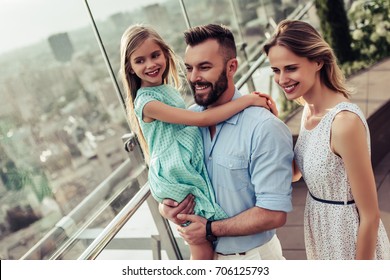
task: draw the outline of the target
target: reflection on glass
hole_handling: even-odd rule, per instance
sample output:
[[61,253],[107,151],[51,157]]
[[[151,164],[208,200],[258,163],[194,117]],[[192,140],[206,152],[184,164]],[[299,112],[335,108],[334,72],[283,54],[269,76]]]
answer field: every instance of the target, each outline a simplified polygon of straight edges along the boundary
[[[6,2],[2,5],[0,21],[2,37],[7,39],[0,52],[1,73],[0,78],[0,161],[0,257],[4,259],[18,259],[30,249],[64,217],[74,209],[89,195],[116,169],[129,157],[124,150],[121,138],[129,130],[123,109],[115,93],[112,82],[108,74],[82,1],[48,1],[40,1],[41,7],[34,6],[34,11],[39,11],[36,17],[15,15],[15,11],[22,14],[31,5],[29,1]],[[65,241],[87,224],[91,227],[104,227],[136,190],[125,175],[110,191],[105,197],[69,229],[53,242]],[[40,252],[31,258],[48,259],[61,244],[47,242]],[[77,258],[77,254],[67,254],[63,258]],[[96,208],[100,211],[99,217],[94,217]]]
[[[231,29],[235,37],[237,46],[239,67],[235,75],[235,82],[238,82],[247,73],[251,66],[261,55],[261,45],[272,32],[277,22],[285,18],[289,15],[300,5],[305,5],[308,1],[292,0],[287,0],[283,1],[279,0],[274,1],[268,0],[216,0],[212,1],[204,0],[195,1],[185,0],[181,0],[188,17],[187,21],[192,26],[207,24],[212,22],[226,25]],[[279,110],[279,117],[283,119],[292,110],[296,108],[296,104],[287,100],[273,81],[272,76],[273,74],[268,65],[264,65],[255,71],[251,77],[246,81],[240,89],[240,93],[248,93],[252,91],[258,91],[270,94],[277,103]]]
[[[298,3],[307,1],[230,0],[198,1],[156,0],[133,1],[123,0],[100,0],[78,1],[44,0],[38,1],[3,1],[0,13],[0,35],[3,39],[0,48],[0,172],[0,259],[19,259],[29,252],[26,258],[39,259],[57,258],[68,259],[77,259],[79,255],[134,195],[140,186],[137,180],[130,179],[126,164],[132,161],[124,150],[121,137],[130,131],[122,102],[115,90],[116,86],[122,88],[118,78],[119,62],[119,46],[121,35],[128,26],[135,23],[145,23],[153,25],[179,56],[183,56],[185,48],[182,32],[187,28],[180,1],[184,3],[191,26],[213,22],[226,24],[234,31],[240,52],[240,62],[244,70],[246,61],[255,59],[254,54],[274,21],[286,16]],[[98,44],[85,3],[89,6],[104,48],[104,53]],[[111,78],[104,58],[105,53],[115,78]],[[187,96],[188,103],[193,103],[187,87],[182,94]],[[130,242],[129,249],[136,243]],[[105,251],[104,258],[110,258]],[[112,176],[116,178],[107,183]],[[131,164],[140,165],[140,161]],[[237,79],[243,74],[238,73]]]

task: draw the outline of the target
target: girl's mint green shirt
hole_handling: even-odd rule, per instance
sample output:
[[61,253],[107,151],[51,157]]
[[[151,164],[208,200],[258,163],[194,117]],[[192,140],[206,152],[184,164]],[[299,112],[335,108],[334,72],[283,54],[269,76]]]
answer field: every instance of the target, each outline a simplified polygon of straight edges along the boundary
[[[208,219],[216,220],[228,217],[222,209],[215,201],[215,196],[204,162],[204,154],[202,137],[198,127],[167,123],[157,120],[147,123],[142,120],[142,114],[144,106],[151,101],[159,101],[173,107],[185,109],[185,103],[179,92],[171,86],[167,85],[161,85],[154,87],[147,87],[139,89],[134,103],[136,115],[149,148],[150,159],[149,170],[149,182],[152,194],[155,199],[160,202],[167,197],[180,203],[190,192],[194,195],[196,204],[195,209],[195,214],[202,216]],[[177,118],[181,118],[178,114]]]

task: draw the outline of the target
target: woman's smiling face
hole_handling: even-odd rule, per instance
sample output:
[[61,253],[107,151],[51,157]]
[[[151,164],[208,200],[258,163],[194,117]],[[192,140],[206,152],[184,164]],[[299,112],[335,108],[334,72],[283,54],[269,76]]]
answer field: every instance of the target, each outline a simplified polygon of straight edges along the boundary
[[296,55],[286,47],[278,45],[271,47],[268,54],[268,58],[272,69],[274,73],[274,80],[283,90],[288,100],[296,99],[305,95],[311,93],[316,83],[320,83],[319,75],[319,71],[322,65],[314,61],[310,61],[305,57],[301,57]]

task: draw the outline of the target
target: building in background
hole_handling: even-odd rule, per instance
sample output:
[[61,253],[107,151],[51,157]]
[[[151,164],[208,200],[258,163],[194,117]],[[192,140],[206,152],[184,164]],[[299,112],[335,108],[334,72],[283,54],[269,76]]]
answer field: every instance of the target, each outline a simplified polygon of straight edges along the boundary
[[68,62],[71,60],[74,50],[73,46],[69,37],[68,33],[59,33],[57,34],[51,35],[48,39],[49,44],[54,55],[57,60],[61,62]]

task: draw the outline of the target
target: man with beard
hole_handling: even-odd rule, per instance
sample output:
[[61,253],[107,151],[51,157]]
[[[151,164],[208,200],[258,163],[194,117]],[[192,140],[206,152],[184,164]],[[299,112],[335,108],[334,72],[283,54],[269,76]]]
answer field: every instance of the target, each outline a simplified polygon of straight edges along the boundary
[[[191,214],[194,204],[193,197],[189,196],[180,203],[167,199],[159,206],[162,215],[177,224],[181,236],[190,244],[200,244],[208,240],[214,243],[215,259],[284,259],[280,243],[276,235],[276,228],[283,226],[286,221],[287,212],[292,211],[291,194],[292,165],[293,155],[292,136],[286,125],[266,109],[258,107],[250,107],[216,126],[201,128],[204,146],[204,159],[215,193],[217,203],[223,208],[230,218],[216,221],[208,221],[202,217]],[[200,111],[229,102],[241,96],[235,87],[233,78],[238,66],[234,37],[230,30],[220,25],[211,24],[192,28],[184,33],[187,46],[185,54],[185,63],[187,71],[187,78],[192,88],[196,105],[190,109]],[[181,226],[186,221],[191,223],[187,226]]]

